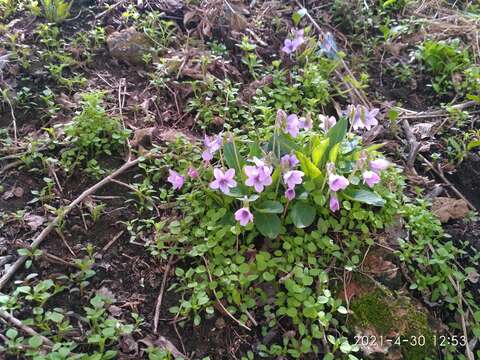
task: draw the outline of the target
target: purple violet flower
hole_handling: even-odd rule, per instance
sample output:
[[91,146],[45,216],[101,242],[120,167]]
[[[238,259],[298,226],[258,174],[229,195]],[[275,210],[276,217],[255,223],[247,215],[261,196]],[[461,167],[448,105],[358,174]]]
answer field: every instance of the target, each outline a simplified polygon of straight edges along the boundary
[[244,207],[235,212],[235,220],[239,221],[239,222],[241,226],[245,226],[249,223],[253,221],[253,215],[248,208]]
[[296,194],[294,188],[288,188],[285,192],[284,194],[288,201],[292,201],[295,198]]
[[365,183],[371,188],[376,184],[380,182],[380,178],[378,174],[372,171],[366,171],[362,173],[364,183]]
[[326,132],[337,123],[336,118],[333,116],[328,117],[324,115],[319,115],[319,119],[321,123],[320,126],[320,128]]
[[202,159],[207,163],[208,163],[213,159],[213,155],[220,149],[223,143],[222,135],[220,134],[216,136],[213,139],[206,135],[205,134],[204,141],[204,145],[206,149],[202,154]]
[[187,172],[188,176],[193,179],[198,177],[199,175],[198,171],[193,167],[189,167],[188,171]]
[[296,114],[292,114],[287,117],[286,122],[286,127],[285,131],[289,134],[294,138],[298,135],[300,128],[300,122],[297,115]]
[[370,166],[371,170],[377,173],[388,168],[391,164],[390,162],[385,159],[375,159],[377,160],[373,160],[370,162]]
[[214,190],[219,189],[225,194],[228,194],[230,188],[234,188],[237,184],[234,179],[235,173],[235,169],[229,169],[224,173],[221,169],[215,168],[214,173],[215,180],[210,183],[209,187]]
[[299,119],[299,121],[300,127],[307,131],[312,129],[313,128],[313,124],[312,119],[310,114],[308,113],[306,117],[304,119],[303,117]]
[[184,182],[184,177],[177,172],[173,170],[169,169],[169,176],[167,179],[167,181],[171,183],[174,190],[178,190],[179,189],[183,186]]
[[282,169],[286,170],[290,170],[294,168],[299,162],[299,161],[295,155],[293,154],[286,154],[281,158],[280,162]]
[[304,42],[304,32],[303,30],[299,30],[295,32],[295,36],[294,39],[285,38],[284,42],[284,46],[282,47],[282,51],[288,54],[290,54],[296,51]]
[[334,212],[338,211],[340,208],[340,204],[335,194],[336,193],[331,193],[330,197],[329,206],[331,211]]
[[296,185],[298,185],[302,183],[304,174],[302,171],[295,170],[291,170],[287,172],[283,175],[284,184],[285,183],[286,184],[288,189],[294,189]]
[[346,189],[348,187],[349,183],[348,179],[343,176],[338,175],[334,174],[330,174],[329,177],[329,186],[331,191],[335,192]]
[[245,166],[244,169],[246,176],[247,174],[247,179],[245,183],[247,186],[254,187],[257,192],[259,193],[263,191],[265,187],[271,185],[272,181],[271,175],[272,171],[271,167],[265,165],[265,163],[261,159],[254,158],[254,162],[256,163],[256,166]]
[[350,104],[347,109],[347,114],[351,120],[353,129],[356,130],[365,128],[366,130],[370,130],[371,127],[378,125],[378,121],[375,117],[379,112],[379,108],[373,108],[369,111],[365,106],[359,105],[355,106]]

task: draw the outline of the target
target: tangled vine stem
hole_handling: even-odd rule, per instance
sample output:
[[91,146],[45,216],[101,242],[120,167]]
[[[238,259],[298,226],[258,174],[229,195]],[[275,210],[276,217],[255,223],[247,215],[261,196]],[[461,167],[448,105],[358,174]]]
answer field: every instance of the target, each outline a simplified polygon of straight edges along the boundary
[[[72,202],[68,205],[60,209],[56,218],[46,227],[43,230],[34,240],[31,245],[33,249],[37,248],[65,217],[68,214],[87,197],[93,194],[99,189],[130,168],[136,165],[144,159],[155,155],[152,153],[148,153],[141,158],[138,158],[133,160],[129,160],[111,174],[107,176],[97,183],[83,192]],[[17,260],[0,279],[0,290],[4,287],[17,271],[24,263],[28,257],[26,256],[20,256]]]

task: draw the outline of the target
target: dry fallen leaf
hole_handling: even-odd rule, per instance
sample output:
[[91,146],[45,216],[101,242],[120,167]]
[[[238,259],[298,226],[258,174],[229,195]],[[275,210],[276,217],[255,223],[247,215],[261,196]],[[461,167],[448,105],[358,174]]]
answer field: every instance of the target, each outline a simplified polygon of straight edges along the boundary
[[469,207],[465,200],[461,199],[456,199],[445,197],[438,197],[432,200],[432,210],[435,215],[439,218],[442,223],[446,223],[450,220],[461,219],[468,215],[469,211]]
[[161,349],[167,350],[169,352],[176,358],[186,358],[186,356],[179,351],[169,340],[164,337],[160,335],[156,338],[158,339],[153,339],[150,337],[146,337],[138,341],[144,344],[148,347],[155,346]]
[[9,190],[4,192],[3,196],[2,194],[2,199],[5,200],[11,199],[11,198],[15,197],[20,198],[23,196],[24,192],[23,188],[14,186]]
[[45,221],[46,220],[45,217],[37,215],[31,214],[25,214],[24,216],[24,220],[30,228],[34,231],[38,229]]

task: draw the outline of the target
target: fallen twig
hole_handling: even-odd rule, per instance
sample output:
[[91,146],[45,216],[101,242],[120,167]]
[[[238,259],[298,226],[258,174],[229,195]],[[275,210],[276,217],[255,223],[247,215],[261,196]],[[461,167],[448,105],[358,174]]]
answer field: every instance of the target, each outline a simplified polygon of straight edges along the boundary
[[157,334],[158,330],[158,325],[159,321],[160,311],[163,299],[163,296],[167,279],[169,274],[172,263],[173,257],[173,255],[170,255],[167,265],[164,272],[162,281],[159,293],[157,299],[155,308],[154,321],[154,334]]
[[37,336],[41,338],[43,343],[44,344],[50,347],[53,347],[54,343],[47,338],[37,332],[32,328],[29,326],[25,325],[18,319],[4,310],[0,309],[0,317],[4,318],[6,320],[29,335],[33,336]]
[[402,122],[402,126],[406,137],[410,147],[407,162],[407,166],[409,170],[413,170],[414,168],[414,163],[419,150],[421,145],[417,140],[411,129],[407,120],[403,120]]
[[[360,101],[367,107],[371,107],[371,105],[367,99],[364,93],[354,86],[350,86],[349,82],[344,82],[355,94]],[[321,36],[325,36],[325,33],[315,20],[310,14],[308,10],[297,0],[296,1],[297,5],[302,9],[305,10],[305,14],[314,27],[319,32]],[[344,60],[340,58],[340,62],[345,70],[352,79],[356,79],[353,73],[347,64]],[[338,76],[342,77],[340,73],[337,70],[336,72]]]
[[102,252],[105,252],[123,235],[124,231],[125,230],[123,230],[118,233],[102,248]]
[[[431,170],[435,172],[444,183],[450,187],[455,194],[465,201],[472,210],[476,210],[475,206],[446,178],[441,168],[435,166],[427,159],[423,155],[418,153],[418,149],[420,145],[415,136],[411,130],[409,124],[407,120],[403,120],[402,124],[408,143],[410,147],[410,151],[407,162],[407,165],[410,170],[414,170],[413,164],[417,156],[421,159],[423,163],[427,165]],[[404,143],[404,140],[397,136],[397,139]]]
[[[212,289],[214,295],[217,301],[217,303],[225,314],[226,314],[241,327],[251,332],[251,328],[250,328],[232,315],[230,311],[228,311],[219,299],[216,293],[215,289]],[[210,282],[213,282],[213,280],[210,273],[208,263],[205,257],[202,256],[203,259],[206,267]]]
[[[128,169],[138,164],[141,160],[141,157],[136,159],[127,161],[127,162],[111,174],[107,176],[99,182],[86,190],[81,194],[71,203],[60,210],[58,215],[34,240],[31,245],[32,248],[37,248],[65,217],[72,210],[86,198],[111,181],[116,177]],[[20,256],[17,260],[0,279],[0,289],[2,289],[15,273],[24,263],[28,257],[26,256]]]

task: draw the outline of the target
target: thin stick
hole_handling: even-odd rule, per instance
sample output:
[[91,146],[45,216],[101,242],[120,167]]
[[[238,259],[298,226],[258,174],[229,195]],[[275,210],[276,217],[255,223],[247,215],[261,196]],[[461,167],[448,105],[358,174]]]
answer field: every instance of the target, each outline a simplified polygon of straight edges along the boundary
[[466,345],[465,344],[467,358],[470,360],[474,360],[474,356],[469,346],[468,337],[468,333],[466,325],[465,316],[465,314],[463,310],[463,298],[460,285],[458,281],[458,279],[456,283],[457,285],[458,299],[459,311],[461,318],[461,320],[462,330],[465,337],[465,341]]
[[54,343],[47,338],[37,332],[32,328],[28,326],[23,324],[20,320],[16,318],[12,315],[5,311],[1,309],[0,310],[0,316],[12,324],[26,333],[32,336],[37,336],[41,338],[43,343],[50,347],[53,347]]
[[[306,15],[309,20],[320,34],[324,37],[324,33],[322,29],[315,20],[310,14],[308,10],[297,0],[296,1],[297,5],[304,10]],[[364,105],[368,107],[371,107],[371,105],[366,98],[365,95],[354,86],[350,86],[350,84],[349,83],[345,81],[345,84],[356,94],[358,98],[363,104]],[[341,63],[345,70],[352,79],[356,80],[354,75],[346,63],[343,59],[340,59]],[[336,71],[337,75],[341,76],[338,71]]]
[[117,234],[102,248],[102,252],[106,252],[123,234],[124,233],[124,229]]
[[[442,181],[450,187],[455,194],[465,201],[472,210],[476,210],[476,207],[455,187],[445,176],[443,172],[439,167],[435,167],[432,163],[421,154],[418,153],[419,144],[411,130],[409,124],[407,120],[403,120],[402,123],[406,137],[410,146],[410,151],[407,164],[411,170],[414,170],[413,165],[414,160],[417,156],[433,171],[439,176]],[[397,136],[397,137],[401,142],[405,143],[404,140]]]
[[411,129],[407,120],[402,120],[402,124],[404,131],[406,137],[410,146],[410,149],[407,161],[407,166],[411,171],[414,167],[414,165],[415,159],[417,155],[421,145],[417,140]]
[[0,175],[4,173],[13,168],[17,167],[17,166],[22,164],[23,162],[22,160],[18,160],[4,166],[0,171]]
[[158,330],[158,326],[161,307],[166,283],[171,266],[172,265],[173,255],[170,255],[167,266],[166,267],[164,272],[160,290],[158,295],[156,304],[155,308],[154,323],[154,334],[157,334]]
[[[218,304],[225,313],[226,314],[234,321],[240,326],[249,331],[251,331],[251,329],[233,316],[228,309],[227,310],[219,299],[216,293],[215,289],[212,289],[213,292]],[[213,280],[210,273],[208,263],[205,257],[202,256],[203,259],[205,263],[210,282],[213,282]]]
[[[60,210],[57,216],[34,240],[31,245],[32,248],[37,248],[57,225],[60,224],[67,214],[72,210],[86,198],[111,181],[116,177],[128,169],[136,165],[140,162],[140,157],[134,160],[128,161],[114,172],[106,177],[96,184],[86,190],[81,194],[71,203]],[[26,256],[20,256],[17,260],[0,279],[0,289],[2,289],[15,273],[24,263],[28,257]]]

